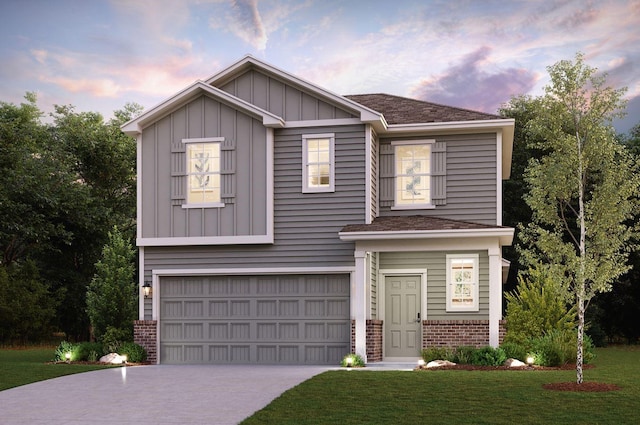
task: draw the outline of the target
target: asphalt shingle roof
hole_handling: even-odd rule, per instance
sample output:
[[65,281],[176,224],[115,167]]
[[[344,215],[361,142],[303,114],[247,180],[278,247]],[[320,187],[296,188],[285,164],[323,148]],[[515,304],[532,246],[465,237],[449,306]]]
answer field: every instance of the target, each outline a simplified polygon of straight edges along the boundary
[[345,233],[354,232],[387,232],[410,231],[450,230],[471,230],[504,228],[504,226],[489,225],[430,216],[422,216],[415,215],[411,216],[387,216],[375,218],[371,224],[353,224],[345,226],[341,231]]
[[383,114],[388,124],[408,124],[442,122],[488,120],[501,119],[501,116],[444,105],[387,94],[372,94],[346,95],[345,97],[375,111]]

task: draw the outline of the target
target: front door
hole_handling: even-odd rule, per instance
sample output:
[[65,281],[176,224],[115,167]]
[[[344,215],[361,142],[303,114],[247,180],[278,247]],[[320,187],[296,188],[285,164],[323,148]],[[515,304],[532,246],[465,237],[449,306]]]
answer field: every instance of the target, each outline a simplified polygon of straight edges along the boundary
[[421,285],[420,276],[410,275],[412,276],[385,276],[385,357],[420,357],[421,327],[420,309],[421,299]]

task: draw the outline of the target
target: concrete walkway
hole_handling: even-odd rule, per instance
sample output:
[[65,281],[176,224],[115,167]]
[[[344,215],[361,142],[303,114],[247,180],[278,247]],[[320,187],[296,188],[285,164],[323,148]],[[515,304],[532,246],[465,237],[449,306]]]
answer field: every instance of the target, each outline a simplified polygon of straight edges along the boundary
[[11,389],[0,392],[0,425],[87,424],[151,424],[155,425],[174,424],[236,424],[264,407],[286,390],[322,372],[337,368],[318,366],[211,366],[181,366],[159,365],[108,369],[66,376]]

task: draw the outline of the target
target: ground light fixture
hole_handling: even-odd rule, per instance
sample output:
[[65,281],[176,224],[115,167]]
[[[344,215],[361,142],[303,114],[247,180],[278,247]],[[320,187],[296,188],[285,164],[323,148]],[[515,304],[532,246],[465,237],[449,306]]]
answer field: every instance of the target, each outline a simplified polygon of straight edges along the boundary
[[418,366],[422,368],[423,367],[425,366],[425,360],[423,359],[419,359],[418,362]]
[[528,366],[532,366],[534,363],[534,357],[530,355],[528,357],[527,355],[526,362]]
[[71,352],[66,352],[65,354],[65,358],[67,363],[70,363],[71,358],[72,354]]
[[353,356],[348,356],[346,359],[346,363],[347,367],[352,367],[354,360]]
[[144,298],[149,298],[151,295],[152,286],[150,281],[145,281],[142,287],[144,292]]

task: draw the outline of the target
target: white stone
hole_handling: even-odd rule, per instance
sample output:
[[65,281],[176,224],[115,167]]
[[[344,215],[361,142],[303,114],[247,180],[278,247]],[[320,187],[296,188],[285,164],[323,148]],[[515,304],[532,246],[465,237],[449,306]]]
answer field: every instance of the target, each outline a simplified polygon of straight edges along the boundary
[[116,353],[110,353],[106,355],[101,357],[99,361],[100,363],[121,364],[126,362],[126,357],[120,355]]
[[527,365],[525,363],[521,361],[516,359],[511,358],[506,360],[505,365],[507,367],[523,367]]
[[428,363],[427,362],[426,368],[434,368],[446,366],[454,366],[457,364],[452,362],[444,360],[435,360]]

